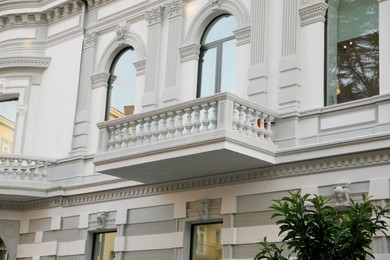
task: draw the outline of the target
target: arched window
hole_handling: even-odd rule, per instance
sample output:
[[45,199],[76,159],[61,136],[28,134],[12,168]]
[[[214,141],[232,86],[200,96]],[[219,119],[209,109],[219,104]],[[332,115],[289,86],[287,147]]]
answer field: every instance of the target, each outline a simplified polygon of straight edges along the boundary
[[134,63],[136,60],[136,55],[134,49],[130,47],[123,50],[116,56],[111,66],[110,71],[110,77],[108,82],[108,86],[106,112],[106,120],[110,120],[122,117],[133,114],[134,112],[136,97],[136,73]]
[[327,29],[327,70],[326,101],[327,105],[346,102],[380,94],[379,93],[379,6],[377,0],[328,0]]
[[197,97],[201,97],[215,94],[221,92],[229,92],[236,93],[236,40],[233,32],[237,26],[235,18],[230,15],[222,15],[213,20],[206,29],[202,37],[201,44],[201,49],[199,61],[198,82]]

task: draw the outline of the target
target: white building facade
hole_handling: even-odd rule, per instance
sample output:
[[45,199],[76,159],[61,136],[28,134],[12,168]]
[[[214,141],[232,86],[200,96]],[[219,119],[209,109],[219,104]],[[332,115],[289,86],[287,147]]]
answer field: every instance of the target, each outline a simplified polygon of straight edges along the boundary
[[[0,177],[0,250],[10,259],[28,260],[135,259],[191,260],[208,259],[253,259],[259,248],[256,243],[265,236],[271,241],[281,242],[270,208],[273,199],[282,197],[295,190],[329,197],[336,206],[335,190],[344,192],[344,196],[359,199],[362,193],[369,194],[376,203],[390,204],[390,0],[54,0],[0,0],[0,114],[11,126],[1,132]],[[377,260],[390,259],[390,238],[377,233],[372,250]]]

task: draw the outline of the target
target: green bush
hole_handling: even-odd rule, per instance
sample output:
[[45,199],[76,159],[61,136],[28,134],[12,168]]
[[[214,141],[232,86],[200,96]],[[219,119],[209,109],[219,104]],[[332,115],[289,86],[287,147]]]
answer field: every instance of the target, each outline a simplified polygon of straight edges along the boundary
[[286,245],[298,259],[307,260],[365,260],[367,256],[373,257],[371,251],[372,237],[377,231],[384,232],[387,228],[387,224],[384,218],[389,218],[390,209],[388,204],[384,207],[378,206],[371,202],[367,196],[363,193],[361,201],[355,201],[351,198],[349,204],[341,209],[337,209],[328,205],[329,200],[322,196],[315,195],[311,196],[309,194],[303,195],[299,192],[290,192],[290,196],[278,200],[274,200],[274,204],[270,207],[277,212],[271,216],[277,219],[277,223],[280,229],[279,235],[284,235],[281,247],[277,247],[275,243],[269,243],[266,238],[260,243],[261,249],[254,259],[257,260],[265,259],[272,260],[287,260],[290,255],[283,257],[283,249]]

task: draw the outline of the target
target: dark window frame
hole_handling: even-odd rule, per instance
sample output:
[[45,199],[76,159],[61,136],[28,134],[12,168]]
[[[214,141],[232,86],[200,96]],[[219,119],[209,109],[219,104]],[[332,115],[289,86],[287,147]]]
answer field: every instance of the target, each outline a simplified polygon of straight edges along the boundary
[[223,227],[223,221],[215,221],[211,222],[205,222],[195,223],[191,224],[190,242],[190,253],[189,260],[194,260],[193,257],[193,251],[194,249],[193,244],[194,233],[195,227],[200,226],[208,225],[221,224],[221,230]]

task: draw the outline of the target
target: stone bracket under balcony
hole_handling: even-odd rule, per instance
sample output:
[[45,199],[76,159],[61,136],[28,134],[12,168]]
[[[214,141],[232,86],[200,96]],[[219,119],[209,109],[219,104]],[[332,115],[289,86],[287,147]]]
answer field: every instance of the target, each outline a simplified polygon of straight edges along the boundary
[[272,134],[273,122],[277,116],[275,112],[227,93],[223,93],[168,107],[97,124],[100,130],[99,141],[99,149],[94,159],[97,172],[146,183],[154,183],[185,179],[274,165],[275,161],[274,153],[276,148],[272,140]]

